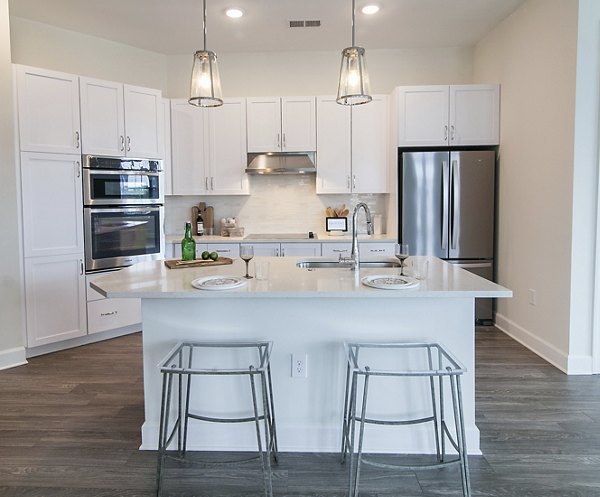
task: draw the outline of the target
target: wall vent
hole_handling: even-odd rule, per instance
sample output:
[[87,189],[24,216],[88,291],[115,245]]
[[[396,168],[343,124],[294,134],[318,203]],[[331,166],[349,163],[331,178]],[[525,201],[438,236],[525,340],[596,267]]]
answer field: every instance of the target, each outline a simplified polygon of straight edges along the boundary
[[292,20],[290,21],[289,22],[289,27],[292,28],[317,27],[321,27],[321,21],[319,20]]

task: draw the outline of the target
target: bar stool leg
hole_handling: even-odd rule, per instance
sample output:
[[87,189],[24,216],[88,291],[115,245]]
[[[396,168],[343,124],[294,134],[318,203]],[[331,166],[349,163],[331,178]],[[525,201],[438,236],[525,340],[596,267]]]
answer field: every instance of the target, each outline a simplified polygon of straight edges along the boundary
[[460,379],[456,374],[449,377],[452,393],[452,397],[457,438],[457,443],[459,450],[459,454],[461,474],[461,478],[463,490],[463,497],[471,497],[468,464],[468,458],[466,452],[466,441],[464,428],[464,424],[462,400],[462,395],[460,384]]
[[[434,429],[436,450],[436,454],[438,462],[442,461],[441,460],[440,441],[440,432],[439,421],[437,411],[436,399],[435,392],[435,382],[433,376],[429,376],[429,380],[431,396]],[[431,348],[427,347],[428,358],[428,362],[429,370],[433,370],[433,363],[432,359]],[[443,438],[443,433],[441,433],[441,434]]]
[[344,406],[343,421],[342,430],[341,453],[340,463],[344,465],[348,446],[349,411],[350,409],[349,403],[350,380],[350,366],[348,362],[346,370],[345,393]]
[[359,482],[361,465],[365,423],[366,415],[367,399],[369,379],[369,368],[366,366],[366,373],[364,379],[363,394],[360,425],[359,430],[358,450],[354,483],[353,497],[358,497]]
[[348,497],[352,497],[353,491],[354,476],[355,456],[354,449],[355,433],[356,411],[357,379],[358,373],[353,371],[352,377],[349,407],[349,425],[348,429],[349,433],[347,444],[347,450],[350,455],[350,463],[348,469]]
[[445,458],[445,445],[446,435],[445,433],[446,425],[444,409],[444,392],[443,394],[444,386],[443,377],[439,376],[439,399],[440,421],[441,447],[441,456],[439,459],[440,462],[444,462]]
[[273,457],[275,462],[278,462],[278,447],[276,430],[275,413],[273,394],[272,381],[270,363],[267,368],[268,387],[269,395],[269,422],[271,437]]
[[160,497],[162,492],[162,486],[163,468],[166,449],[166,443],[168,439],[168,427],[172,381],[172,375],[168,373],[163,373],[163,379],[161,405],[161,411],[159,429],[158,452],[157,475],[157,497]]
[[253,372],[255,368],[250,367],[251,374],[249,375],[250,379],[252,396],[255,426],[256,429],[257,443],[260,461],[263,474],[263,478],[265,497],[272,497],[272,490],[269,486],[266,475],[266,468],[265,459],[262,448],[262,442],[260,430],[257,396],[256,395],[256,390],[254,376]]
[[264,417],[263,415],[265,438],[265,445],[266,451],[265,460],[266,472],[265,474],[266,478],[267,492],[268,496],[272,497],[273,493],[272,486],[271,450],[272,441],[270,438],[270,425],[268,417],[269,407],[268,402],[267,379],[263,370],[260,375],[262,391],[263,409]]

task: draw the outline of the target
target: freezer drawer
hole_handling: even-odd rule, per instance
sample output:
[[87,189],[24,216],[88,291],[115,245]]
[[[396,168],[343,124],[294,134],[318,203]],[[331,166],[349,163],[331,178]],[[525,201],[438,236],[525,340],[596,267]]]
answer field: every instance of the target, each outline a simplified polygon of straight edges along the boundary
[[[490,281],[494,281],[493,261],[447,261],[453,264]],[[477,324],[492,324],[494,321],[494,305],[495,299],[491,298],[475,298],[475,320]]]

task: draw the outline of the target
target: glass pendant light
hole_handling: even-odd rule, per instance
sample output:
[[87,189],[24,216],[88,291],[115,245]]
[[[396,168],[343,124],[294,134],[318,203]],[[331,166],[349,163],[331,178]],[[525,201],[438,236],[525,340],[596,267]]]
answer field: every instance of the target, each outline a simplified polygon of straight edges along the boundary
[[214,52],[206,50],[206,0],[203,0],[203,26],[204,50],[195,51],[192,71],[190,97],[188,101],[192,105],[203,107],[214,107],[223,105],[221,86],[216,54]]
[[355,46],[355,0],[352,0],[352,46],[344,49],[342,52],[342,57],[337,97],[336,102],[343,105],[357,105],[367,103],[372,100],[370,93],[370,82],[366,67],[365,54],[364,48]]

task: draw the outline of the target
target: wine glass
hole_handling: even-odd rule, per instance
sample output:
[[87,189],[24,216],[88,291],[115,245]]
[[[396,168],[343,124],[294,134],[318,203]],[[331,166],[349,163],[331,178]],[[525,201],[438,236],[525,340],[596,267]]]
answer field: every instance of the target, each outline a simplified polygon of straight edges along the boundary
[[407,257],[408,259],[409,253],[409,248],[408,244],[407,244],[400,243],[395,245],[395,253],[396,257],[400,260],[401,268],[401,275],[403,275],[404,262]]
[[242,245],[240,248],[240,255],[241,259],[245,261],[246,265],[246,273],[244,277],[248,279],[250,279],[253,277],[248,274],[249,262],[254,256],[254,252],[253,247],[252,245]]

